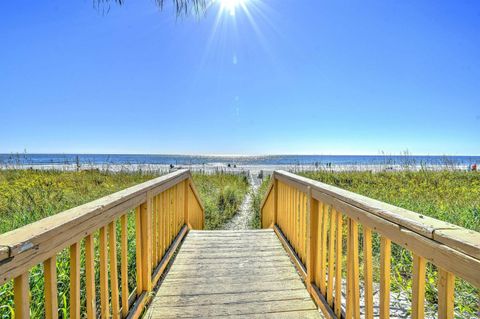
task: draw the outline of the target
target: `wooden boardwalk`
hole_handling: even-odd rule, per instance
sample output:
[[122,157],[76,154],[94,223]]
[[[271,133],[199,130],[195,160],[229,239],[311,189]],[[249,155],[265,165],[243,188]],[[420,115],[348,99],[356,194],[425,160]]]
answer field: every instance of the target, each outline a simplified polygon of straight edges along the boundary
[[189,231],[171,267],[146,312],[146,318],[197,318],[220,317],[245,318],[322,318],[299,275],[273,230],[238,231]]

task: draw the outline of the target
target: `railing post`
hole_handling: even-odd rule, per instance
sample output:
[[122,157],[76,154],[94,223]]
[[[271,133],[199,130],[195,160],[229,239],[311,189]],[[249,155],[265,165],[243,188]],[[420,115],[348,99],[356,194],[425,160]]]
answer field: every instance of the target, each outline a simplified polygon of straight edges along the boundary
[[273,191],[274,201],[273,205],[274,205],[273,219],[272,223],[273,223],[272,227],[276,225],[277,224],[278,208],[278,180],[276,179],[275,172],[272,175],[272,176],[274,180]]
[[152,263],[151,265],[152,248],[151,223],[152,201],[152,197],[148,193],[146,203],[141,204],[140,208],[141,224],[141,233],[142,237],[141,241],[142,245],[142,267],[143,265],[142,274],[142,282],[144,291],[149,292],[152,290],[152,283],[151,279],[152,273]]
[[188,201],[189,195],[189,179],[186,179],[184,185],[184,223],[190,230],[192,227],[189,221],[189,213],[188,209],[189,205]]
[[307,256],[306,268],[307,276],[307,290],[311,293],[312,288],[312,284],[315,280],[315,270],[316,266],[315,263],[317,250],[318,224],[318,201],[312,198],[312,191],[310,186],[308,187],[307,202],[307,212],[306,216],[307,222],[307,250],[306,248]]
[[14,294],[15,316],[16,319],[26,319],[30,318],[30,307],[29,284],[29,273],[27,272],[14,278]]

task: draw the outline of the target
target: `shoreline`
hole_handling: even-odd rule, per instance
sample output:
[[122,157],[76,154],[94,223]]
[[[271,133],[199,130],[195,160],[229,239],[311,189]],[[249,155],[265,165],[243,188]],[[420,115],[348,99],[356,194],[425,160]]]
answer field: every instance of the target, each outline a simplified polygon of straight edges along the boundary
[[312,164],[288,164],[232,165],[224,163],[213,163],[209,164],[174,165],[162,164],[83,164],[79,165],[75,164],[6,164],[0,165],[0,170],[26,170],[30,169],[43,170],[75,171],[94,170],[117,172],[169,172],[181,169],[189,169],[193,172],[213,173],[218,172],[232,173],[236,174],[241,173],[259,174],[261,172],[266,175],[270,175],[275,170],[284,170],[292,172],[313,171],[331,171],[335,172],[362,171],[378,172],[401,171],[414,171],[425,170],[438,171],[442,170],[459,171],[468,171],[468,165],[462,164],[425,164],[421,165],[415,164],[333,164],[329,165],[325,164],[320,165]]

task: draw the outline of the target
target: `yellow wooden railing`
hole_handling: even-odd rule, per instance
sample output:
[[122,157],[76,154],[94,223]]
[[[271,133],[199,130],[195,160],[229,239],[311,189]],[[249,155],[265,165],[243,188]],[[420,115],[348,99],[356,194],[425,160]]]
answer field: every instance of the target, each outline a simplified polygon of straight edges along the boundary
[[[97,313],[102,318],[138,318],[141,314],[152,290],[158,281],[178,245],[189,229],[204,229],[204,210],[187,169],[174,172],[36,222],[10,232],[0,235],[0,285],[14,279],[14,294],[15,318],[21,319],[30,317],[29,290],[29,270],[43,262],[45,286],[45,317],[49,319],[58,319],[56,257],[64,248],[69,248],[70,256],[69,309],[71,318],[97,318]],[[136,288],[131,293],[128,289],[127,212],[135,208]],[[100,310],[96,305],[95,255],[94,234],[99,232]],[[120,274],[117,273],[117,250],[116,223],[120,220],[121,236],[120,240],[121,254]],[[80,282],[82,273],[85,277],[86,311],[81,313]],[[85,246],[85,270],[81,272],[80,257],[82,240]]]
[[[438,267],[438,318],[454,318],[454,288],[455,276],[459,276],[476,287],[480,287],[480,234],[472,231],[347,191],[283,171],[274,171],[270,185],[261,207],[261,219],[263,228],[273,227],[305,280],[307,288],[317,304],[327,318],[360,318],[360,273],[359,250],[363,253],[363,292],[365,318],[374,318],[372,238],[372,233],[378,233],[380,237],[380,284],[379,312],[381,318],[389,318],[390,308],[390,292],[391,242],[397,244],[413,253],[412,293],[411,318],[424,318],[424,310],[426,271],[426,263],[430,262]],[[362,225],[363,247],[359,247],[359,225]],[[346,282],[345,300],[342,299],[342,282]],[[342,273],[342,262],[346,258],[346,269]]]

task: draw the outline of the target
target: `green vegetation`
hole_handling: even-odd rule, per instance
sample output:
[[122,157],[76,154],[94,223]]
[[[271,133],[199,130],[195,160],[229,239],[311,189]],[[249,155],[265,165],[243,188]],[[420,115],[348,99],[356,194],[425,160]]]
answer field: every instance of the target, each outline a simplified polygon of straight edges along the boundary
[[[120,190],[159,176],[161,172],[113,172],[94,170],[72,172],[53,170],[0,170],[0,234],[36,221],[43,218],[107,195]],[[206,228],[213,229],[220,227],[230,218],[234,215],[248,189],[248,183],[245,176],[217,173],[212,175],[194,174],[194,181],[197,186],[206,210]],[[69,309],[69,254],[67,249],[57,254],[58,299],[60,317],[67,318]],[[30,271],[31,304],[31,318],[44,318],[43,307],[44,292],[43,267],[39,265]],[[133,212],[128,212],[128,251],[129,289],[130,293],[135,286],[135,217]],[[10,281],[0,287],[0,318],[13,318],[13,283]],[[95,244],[96,260],[95,269],[99,269],[98,231],[95,237]],[[85,277],[81,275],[81,287],[82,305],[85,305]],[[96,275],[97,289],[97,303],[99,303],[99,271]],[[118,263],[119,267],[121,255],[120,241],[117,241]],[[84,256],[84,246],[82,242],[81,262],[82,270],[85,264]],[[120,237],[119,221],[117,227],[117,239]]]
[[369,172],[337,172],[325,171],[305,172],[301,175],[354,192],[435,218],[480,232],[480,174],[474,172],[454,171],[449,170],[441,171],[436,171],[420,170],[422,171],[382,172],[375,173]]
[[88,202],[153,178],[157,177],[160,173],[128,172],[119,172],[115,173],[92,170],[73,172],[50,170],[0,170],[0,233],[4,233],[43,218]]
[[253,194],[253,199],[251,203],[251,209],[253,212],[253,218],[252,218],[250,227],[254,229],[258,229],[262,228],[261,223],[260,214],[261,204],[266,194],[270,181],[270,176],[266,176],[263,180],[262,183],[258,189],[256,193]]
[[248,178],[244,175],[237,175],[221,173],[215,173],[210,175],[194,173],[192,177],[205,207],[205,229],[220,229],[238,210],[243,200],[249,189]]
[[[480,232],[480,174],[473,172],[453,171],[449,170],[437,171],[420,170],[422,171],[382,172],[375,173],[369,172],[337,172],[325,171],[305,172],[301,175],[373,198],[426,215]],[[392,245],[392,278],[392,291],[399,293],[404,292],[411,294],[412,280],[412,256],[410,252],[397,245]],[[461,279],[456,279],[455,307],[457,318],[473,318],[480,309],[476,299],[480,291]],[[426,298],[431,310],[434,311],[437,303],[437,268],[428,263],[427,273]],[[379,237],[374,234],[373,243],[374,258],[377,262],[374,266],[374,271],[378,283],[379,275],[378,257],[380,252],[379,245]],[[360,235],[360,245],[363,244]]]

